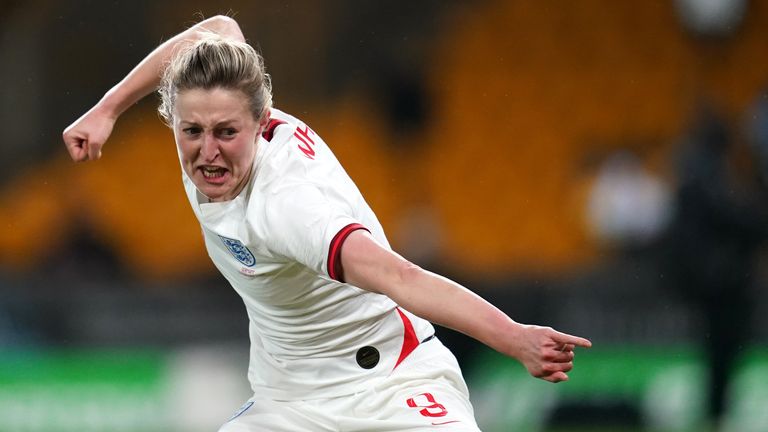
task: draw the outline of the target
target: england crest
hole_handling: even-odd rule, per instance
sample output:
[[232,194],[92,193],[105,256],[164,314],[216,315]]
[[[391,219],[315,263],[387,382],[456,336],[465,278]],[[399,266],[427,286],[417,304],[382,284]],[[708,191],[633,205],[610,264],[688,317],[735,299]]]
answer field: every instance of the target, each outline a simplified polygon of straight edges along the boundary
[[222,236],[219,236],[224,244],[227,248],[237,260],[246,266],[251,267],[255,264],[255,258],[248,248],[239,241],[234,239],[227,238]]

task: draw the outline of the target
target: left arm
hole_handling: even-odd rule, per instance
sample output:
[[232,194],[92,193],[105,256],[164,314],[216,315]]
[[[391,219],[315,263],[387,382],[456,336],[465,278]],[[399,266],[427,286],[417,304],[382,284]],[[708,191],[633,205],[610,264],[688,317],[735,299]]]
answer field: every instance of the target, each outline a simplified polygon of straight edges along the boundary
[[97,104],[64,130],[63,139],[72,159],[77,162],[100,159],[101,149],[111,134],[117,118],[131,106],[158,88],[164,71],[173,55],[182,47],[191,44],[204,37],[206,33],[212,33],[241,42],[245,40],[237,21],[225,16],[215,16],[201,22],[178,34],[153,50],[117,84],[108,91]]
[[341,253],[341,263],[346,281],[365,290],[386,295],[405,309],[427,320],[463,333],[485,344],[503,354],[514,358],[521,362],[533,376],[553,382],[568,380],[567,373],[573,368],[574,346],[591,347],[591,342],[586,339],[562,333],[547,327],[524,325],[516,322],[504,313],[471,291],[447,278],[424,270],[381,245],[367,231],[359,230],[349,235],[343,245]]

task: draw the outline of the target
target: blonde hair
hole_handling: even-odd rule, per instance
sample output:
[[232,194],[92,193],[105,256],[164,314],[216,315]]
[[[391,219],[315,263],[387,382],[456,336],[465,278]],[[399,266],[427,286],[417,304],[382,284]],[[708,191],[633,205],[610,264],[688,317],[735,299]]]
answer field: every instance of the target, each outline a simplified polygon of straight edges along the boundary
[[223,38],[215,34],[208,34],[197,42],[183,49],[174,56],[164,73],[158,91],[162,100],[157,111],[168,126],[173,127],[174,108],[178,94],[184,90],[221,88],[231,90],[238,90],[247,96],[253,117],[257,121],[261,121],[272,105],[272,92],[270,76],[266,73],[262,56],[252,47],[246,43]]

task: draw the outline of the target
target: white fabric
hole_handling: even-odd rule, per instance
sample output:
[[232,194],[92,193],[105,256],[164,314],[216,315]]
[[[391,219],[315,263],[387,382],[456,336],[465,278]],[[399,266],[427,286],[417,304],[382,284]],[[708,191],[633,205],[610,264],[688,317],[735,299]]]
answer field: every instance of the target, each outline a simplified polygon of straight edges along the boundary
[[414,432],[425,431],[478,432],[465,383],[454,357],[436,338],[420,345],[389,377],[353,395],[318,400],[300,401],[275,401],[255,395],[218,432],[245,432],[256,431],[289,432],[307,431],[318,432],[389,432],[402,431]]
[[[210,203],[199,193],[190,179],[183,174],[184,185],[192,207],[201,224],[206,246],[215,265],[243,299],[250,322],[251,356],[248,376],[255,394],[275,400],[306,400],[352,394],[385,379],[393,369],[403,343],[404,325],[390,299],[332,279],[328,273],[329,247],[334,237],[347,225],[357,223],[367,228],[378,241],[388,247],[382,227],[356,187],[322,139],[296,118],[273,108],[272,118],[286,123],[276,127],[272,140],[259,139],[253,175],[250,182],[236,198],[228,202]],[[380,362],[372,369],[364,369],[357,364],[355,357],[358,349],[368,345],[376,347],[381,354]],[[408,313],[419,341],[435,332],[430,323]]]

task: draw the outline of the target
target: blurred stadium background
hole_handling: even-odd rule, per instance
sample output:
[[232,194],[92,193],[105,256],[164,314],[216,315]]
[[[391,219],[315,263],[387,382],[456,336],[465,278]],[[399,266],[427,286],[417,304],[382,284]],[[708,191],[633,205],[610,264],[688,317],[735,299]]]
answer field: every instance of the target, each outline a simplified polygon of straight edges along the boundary
[[419,264],[459,280],[522,322],[548,325],[593,339],[594,349],[579,352],[570,383],[555,386],[528,378],[522,368],[460,335],[441,328],[438,334],[456,353],[466,372],[479,422],[485,431],[768,431],[768,272],[765,249],[768,178],[768,0],[564,1],[500,0],[351,1],[83,1],[3,0],[0,16],[0,271],[0,431],[214,431],[248,396],[245,374],[248,347],[246,317],[240,301],[208,261],[194,217],[184,200],[172,137],[156,117],[156,100],[150,97],[120,119],[99,163],[79,165],[69,162],[59,134],[156,45],[204,16],[228,12],[238,19],[248,40],[261,48],[274,82],[276,106],[302,117],[331,145],[379,216],[396,248]]

